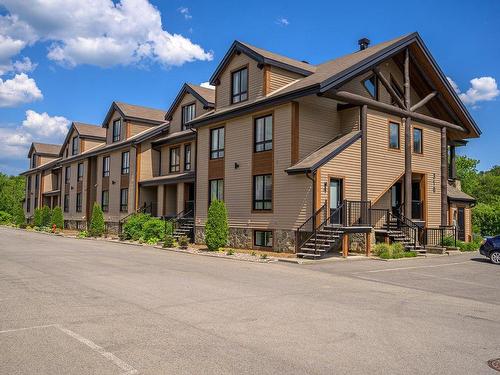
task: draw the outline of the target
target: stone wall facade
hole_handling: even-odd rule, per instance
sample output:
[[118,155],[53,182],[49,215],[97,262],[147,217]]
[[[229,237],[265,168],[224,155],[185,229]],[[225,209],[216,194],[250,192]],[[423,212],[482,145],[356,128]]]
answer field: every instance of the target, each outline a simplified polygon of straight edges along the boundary
[[87,222],[83,220],[64,220],[64,227],[65,229],[74,230],[87,230]]

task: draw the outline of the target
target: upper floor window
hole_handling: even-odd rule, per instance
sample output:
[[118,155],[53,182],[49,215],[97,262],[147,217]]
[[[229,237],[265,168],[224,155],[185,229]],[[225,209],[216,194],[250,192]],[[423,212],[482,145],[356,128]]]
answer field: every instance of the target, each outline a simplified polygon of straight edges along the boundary
[[400,124],[398,123],[390,122],[389,125],[389,148],[394,149],[399,149],[400,147]]
[[27,188],[28,192],[30,192],[32,188],[32,176],[28,176],[27,183]]
[[121,212],[125,212],[128,211],[128,188],[124,188],[120,190],[120,210]]
[[76,194],[76,212],[82,212],[82,193],[80,192]]
[[245,67],[232,73],[231,78],[231,83],[232,103],[238,103],[244,101],[248,99],[248,68]]
[[36,154],[33,154],[31,158],[31,168],[35,168],[36,166]]
[[29,212],[30,212],[31,204],[31,199],[29,198],[27,198],[26,205],[26,211]]
[[188,126],[186,126],[186,122],[187,123],[195,118],[196,114],[196,106],[194,102],[193,104],[189,104],[182,107],[182,129],[184,130],[188,128]]
[[118,119],[113,121],[112,134],[112,141],[115,142],[116,142],[120,141],[121,137],[121,130],[122,124],[121,119]]
[[210,180],[209,191],[209,205],[212,201],[217,200],[223,200],[223,194],[224,188],[223,179],[217,179],[213,180]]
[[78,144],[79,138],[76,136],[72,138],[72,155],[77,155],[78,153]]
[[255,119],[254,139],[255,145],[255,152],[267,151],[272,149],[273,129],[272,130],[273,121],[272,115],[267,116]]
[[101,202],[101,206],[103,211],[106,212],[109,210],[109,192],[108,190],[104,190],[102,191]]
[[77,181],[83,181],[84,171],[84,164],[79,162],[77,172]]
[[110,173],[110,156],[105,156],[103,159],[103,169],[102,176],[105,177],[109,177]]
[[375,75],[373,75],[368,78],[362,81],[362,83],[365,88],[371,96],[375,99],[377,99],[377,91],[378,93],[377,86],[377,79]]
[[224,156],[224,127],[220,127],[222,128],[211,129],[210,138],[210,158],[213,159],[223,158]]
[[64,196],[64,200],[63,204],[64,212],[68,212],[69,210],[69,194],[65,194]]
[[71,173],[71,168],[70,166],[66,166],[65,169],[65,184],[66,184],[70,183]]
[[35,177],[35,190],[38,190],[39,186],[39,183],[40,175],[36,174]]
[[186,171],[190,171],[191,169],[191,144],[186,144],[184,147],[184,170]]
[[254,191],[253,210],[272,210],[272,175],[258,175],[254,177]]
[[129,151],[125,151],[127,152],[123,152],[121,158],[121,174],[124,175],[129,174],[130,170],[130,164]]
[[415,153],[422,154],[423,152],[423,130],[420,128],[413,128],[413,152]]
[[172,173],[179,172],[180,170],[180,151],[179,147],[174,147],[176,148],[170,148],[170,157],[169,172]]

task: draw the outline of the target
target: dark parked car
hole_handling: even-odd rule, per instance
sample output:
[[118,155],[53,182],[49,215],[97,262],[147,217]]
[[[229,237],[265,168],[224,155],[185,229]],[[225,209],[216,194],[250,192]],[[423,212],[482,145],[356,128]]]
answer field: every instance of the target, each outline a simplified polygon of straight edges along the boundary
[[485,256],[490,258],[491,262],[495,264],[500,264],[500,234],[499,236],[491,237],[486,239],[483,243],[480,248],[480,253]]

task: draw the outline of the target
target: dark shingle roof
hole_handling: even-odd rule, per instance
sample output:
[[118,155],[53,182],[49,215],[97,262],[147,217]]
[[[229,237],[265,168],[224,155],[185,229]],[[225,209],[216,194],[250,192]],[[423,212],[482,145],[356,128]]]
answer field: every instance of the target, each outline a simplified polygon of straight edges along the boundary
[[121,102],[114,102],[121,112],[123,113],[125,117],[150,120],[161,122],[164,122],[164,119],[166,112],[162,110],[147,107],[136,105],[129,104]]
[[51,144],[45,143],[33,142],[32,147],[36,153],[49,155],[58,156],[61,146],[60,144]]
[[192,89],[199,95],[204,99],[205,99],[207,103],[214,104],[215,102],[215,89],[213,88],[201,87],[203,86],[196,85],[189,83],[186,84]]
[[80,136],[85,137],[85,136],[92,137],[102,138],[105,139],[106,137],[106,130],[99,126],[78,122],[73,122],[74,129],[78,132]]
[[477,200],[464,192],[449,184],[448,186],[447,193],[448,199],[452,201],[475,202]]

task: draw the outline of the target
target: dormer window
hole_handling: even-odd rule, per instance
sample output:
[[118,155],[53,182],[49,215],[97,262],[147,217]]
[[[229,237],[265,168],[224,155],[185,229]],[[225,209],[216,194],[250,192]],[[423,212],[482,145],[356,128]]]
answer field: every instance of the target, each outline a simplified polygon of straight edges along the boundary
[[195,103],[191,103],[193,104],[189,104],[182,107],[182,130],[184,130],[190,127],[185,125],[196,117],[196,107]]
[[378,93],[377,86],[377,79],[375,75],[373,75],[368,78],[362,81],[362,83],[365,88],[372,97],[372,98],[377,99],[377,91]]
[[121,128],[122,122],[121,124],[121,119],[118,119],[113,121],[112,134],[112,140],[113,142],[117,142],[120,141],[121,137]]
[[36,166],[36,154],[33,154],[31,158],[31,168],[35,168]]
[[248,68],[246,67],[233,72],[232,72],[231,76],[231,80],[232,84],[231,91],[232,95],[231,100],[232,104],[237,103],[244,101],[248,99]]
[[78,153],[78,142],[79,140],[77,136],[76,136],[72,138],[72,155],[77,155]]

